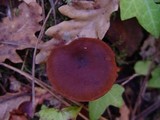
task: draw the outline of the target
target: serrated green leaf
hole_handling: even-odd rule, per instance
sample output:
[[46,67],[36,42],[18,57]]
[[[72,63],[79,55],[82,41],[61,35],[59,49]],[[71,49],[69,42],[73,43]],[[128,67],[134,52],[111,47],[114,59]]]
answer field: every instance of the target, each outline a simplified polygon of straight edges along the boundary
[[148,83],[148,87],[155,88],[160,88],[160,67],[158,67],[154,69],[151,74],[152,76]]
[[121,86],[117,84],[115,84],[107,94],[106,94],[102,97],[94,101],[89,102],[89,112],[90,120],[98,120],[98,119],[103,113],[108,106],[111,105],[118,107],[120,107],[122,104],[123,103],[122,94],[124,90],[125,89]]
[[136,62],[136,63],[134,67],[135,72],[140,75],[147,75],[149,67],[151,63],[151,61],[140,61]]
[[120,0],[120,7],[121,15],[121,19],[124,20],[134,17],[136,17],[137,18],[139,22],[144,28],[145,29],[157,38],[160,36],[160,6],[157,4],[152,0]]
[[46,106],[42,106],[42,107],[39,113],[38,114],[40,118],[40,120],[63,120],[76,119],[77,116],[81,109],[81,107],[77,107],[73,106],[65,108],[64,108],[61,110],[60,110],[53,108],[47,108]]

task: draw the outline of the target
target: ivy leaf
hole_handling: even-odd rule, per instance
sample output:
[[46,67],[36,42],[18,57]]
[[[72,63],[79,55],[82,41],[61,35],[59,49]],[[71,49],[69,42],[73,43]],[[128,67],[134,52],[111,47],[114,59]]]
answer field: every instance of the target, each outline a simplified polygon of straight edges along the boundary
[[152,76],[148,83],[148,87],[155,88],[160,88],[160,67],[158,67],[154,69],[151,74]]
[[106,94],[102,97],[94,101],[89,102],[89,112],[90,120],[98,120],[98,119],[103,113],[108,106],[111,105],[118,107],[121,107],[123,102],[122,95],[122,94],[124,90],[124,88],[117,84],[115,84],[107,94]]
[[140,61],[136,62],[136,63],[134,67],[135,72],[140,75],[147,75],[148,70],[151,63],[151,61]]
[[159,1],[160,3],[160,0],[154,0],[154,2],[158,3]]
[[129,19],[130,18],[135,17],[137,18],[139,22],[144,28],[145,29],[157,38],[160,36],[160,19],[159,21],[160,15],[160,6],[157,4],[152,0],[120,0],[120,4],[121,18],[123,20]]
[[64,108],[61,110],[53,108],[47,108],[46,106],[42,106],[42,108],[40,112],[38,114],[40,118],[40,120],[63,120],[76,119],[77,116],[81,109],[81,107],[78,107],[72,106]]

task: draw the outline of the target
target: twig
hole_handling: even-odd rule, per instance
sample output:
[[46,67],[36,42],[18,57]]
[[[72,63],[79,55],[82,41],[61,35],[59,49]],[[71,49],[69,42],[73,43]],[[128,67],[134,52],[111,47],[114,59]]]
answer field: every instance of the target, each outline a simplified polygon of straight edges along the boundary
[[131,120],[135,120],[135,118],[136,112],[139,107],[141,103],[141,98],[143,97],[146,90],[147,82],[149,78],[152,68],[154,62],[152,61],[150,65],[149,64],[149,68],[146,76],[143,81],[141,85],[141,88],[139,94],[135,103],[136,103],[133,110],[131,114]]
[[0,86],[2,90],[1,93],[3,90],[3,93],[7,93],[7,92],[2,84],[0,82]]
[[85,120],[90,120],[88,118],[81,113],[79,111],[79,116],[80,116]]
[[123,86],[135,78],[136,77],[141,75],[138,74],[134,74],[131,76],[121,84]]
[[135,119],[138,120],[142,117],[143,117],[143,118],[147,116],[154,111],[160,107],[160,100],[157,100],[157,101],[146,109],[138,115],[137,115]]
[[111,111],[110,112],[109,108],[107,108],[107,112],[110,120],[112,118]]
[[6,0],[7,6],[7,15],[11,21],[13,19],[12,10],[12,4],[11,0],[7,1],[9,0]]
[[25,54],[24,60],[22,64],[21,69],[23,71],[25,66],[27,57],[29,52],[29,50],[27,50]]
[[[33,55],[32,66],[32,108],[34,111],[35,101],[35,62],[37,50],[38,44],[41,39],[42,39],[44,32],[46,23],[49,17],[50,13],[50,11],[47,15],[47,16],[44,21],[42,27],[41,31],[40,32],[35,46]],[[43,18],[45,15],[45,10],[43,9]],[[41,0],[42,4],[43,5],[44,5],[44,1],[42,0]],[[43,8],[45,7],[41,7]]]
[[30,96],[30,93],[26,92],[21,92],[19,93],[10,94],[8,92],[5,96],[1,96],[0,99],[1,97],[0,101],[0,104],[2,104],[10,100],[15,99],[19,97],[28,96]]
[[[50,88],[47,84],[36,78],[35,79],[35,83],[41,87],[45,89],[50,93],[57,99],[63,103],[64,104],[68,106],[69,104],[70,106],[70,104],[63,100],[55,94],[54,95],[55,92],[52,88],[51,90],[51,86]],[[0,63],[0,65],[1,65],[18,73],[23,76],[27,78],[27,80],[31,83],[33,79],[32,76],[27,73],[25,73],[25,72],[18,69],[14,67],[4,63]]]
[[56,16],[55,5],[57,2],[57,0],[55,4],[53,0],[49,0],[53,13],[54,23],[55,25],[57,23],[56,18]]
[[[16,42],[15,41],[11,39],[12,40],[7,40],[3,41],[3,38],[0,42],[0,44],[4,44],[10,46],[17,47],[23,45],[24,46],[28,46],[30,44],[22,43],[24,42],[20,43]],[[21,41],[21,39],[17,39],[20,41]],[[31,44],[30,47],[33,47]]]
[[[57,96],[59,95],[55,94],[55,92],[51,87],[44,83],[40,80],[36,78],[34,78],[35,79],[35,83],[41,87],[45,89],[58,100],[60,101],[67,106],[70,106],[70,104],[64,100]],[[14,67],[4,63],[0,63],[0,65],[1,65],[14,71],[27,78],[29,79],[26,79],[30,81],[28,82],[32,82],[32,80],[33,82],[33,77],[27,73],[25,73],[25,72],[18,69]],[[84,120],[88,120],[89,119],[80,113],[79,114]]]

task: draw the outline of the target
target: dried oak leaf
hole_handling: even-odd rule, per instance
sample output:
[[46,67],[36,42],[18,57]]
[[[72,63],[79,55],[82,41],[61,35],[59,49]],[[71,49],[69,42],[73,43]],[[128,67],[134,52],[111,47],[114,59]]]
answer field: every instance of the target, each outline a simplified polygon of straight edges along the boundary
[[19,113],[19,111],[12,111],[10,116],[9,120],[28,120],[24,113]]
[[[64,40],[67,42],[71,40],[73,40],[79,37],[84,37],[97,38],[102,39],[107,31],[109,27],[110,23],[110,17],[112,13],[118,9],[118,0],[101,0],[87,1],[81,0],[83,1],[73,0],[72,1],[70,4],[61,6],[59,9],[60,12],[64,15],[72,19],[68,21],[64,21],[56,25],[51,27],[46,31],[46,35],[53,37],[52,41],[53,41],[58,38],[60,40]],[[51,49],[52,49],[53,44],[49,44],[49,49],[42,48],[40,53],[37,56],[36,62],[38,63],[44,61],[44,59],[46,59],[49,54]]]
[[30,99],[30,94],[21,92],[19,93],[9,94],[9,93],[3,96],[0,96],[0,120],[8,120],[10,112],[14,109],[18,108],[18,106],[22,103],[26,101],[29,101]]
[[47,57],[47,55],[48,57],[50,53],[53,48],[62,43],[62,42],[56,39],[52,38],[52,39],[42,44],[39,44],[39,49],[41,49],[40,53],[37,54],[36,59],[36,64],[38,64],[42,62],[46,61]]
[[61,36],[61,38],[65,40],[69,38],[70,39],[74,39],[78,37],[86,37],[97,38],[102,39],[104,36],[109,27],[110,21],[110,14],[118,9],[118,0],[97,0],[93,1],[74,1],[70,3],[72,4],[61,6],[59,9],[59,10],[63,15],[67,16],[73,20],[61,22],[60,24],[54,26],[49,28],[46,32],[47,35],[52,36],[56,35]]
[[123,105],[121,107],[119,113],[120,111],[121,116],[115,120],[129,120],[130,110],[124,102]]
[[36,0],[22,0],[28,4],[32,2],[36,2]]
[[16,52],[16,50],[19,50],[27,48],[32,48],[35,46],[37,39],[36,35],[35,37],[35,32],[40,30],[41,26],[40,27],[39,23],[42,19],[41,13],[42,15],[42,10],[40,6],[37,3],[33,2],[27,5],[26,3],[24,3],[20,4],[12,20],[11,21],[8,17],[4,18],[2,23],[0,23],[0,62],[2,62],[7,58],[11,60],[12,62],[17,63],[22,61]]

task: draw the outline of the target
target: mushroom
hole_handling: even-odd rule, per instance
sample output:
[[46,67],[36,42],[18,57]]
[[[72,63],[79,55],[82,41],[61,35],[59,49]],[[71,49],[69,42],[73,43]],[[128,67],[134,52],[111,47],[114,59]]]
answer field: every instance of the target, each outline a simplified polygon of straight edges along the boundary
[[57,47],[52,50],[47,61],[47,70],[48,78],[52,85],[55,90],[62,95],[69,99],[81,102],[90,101],[94,100],[102,96],[110,90],[115,81],[117,77],[117,67],[115,61],[114,54],[110,47],[105,43],[102,41],[98,39],[90,38],[78,38],[70,43],[70,44]]

